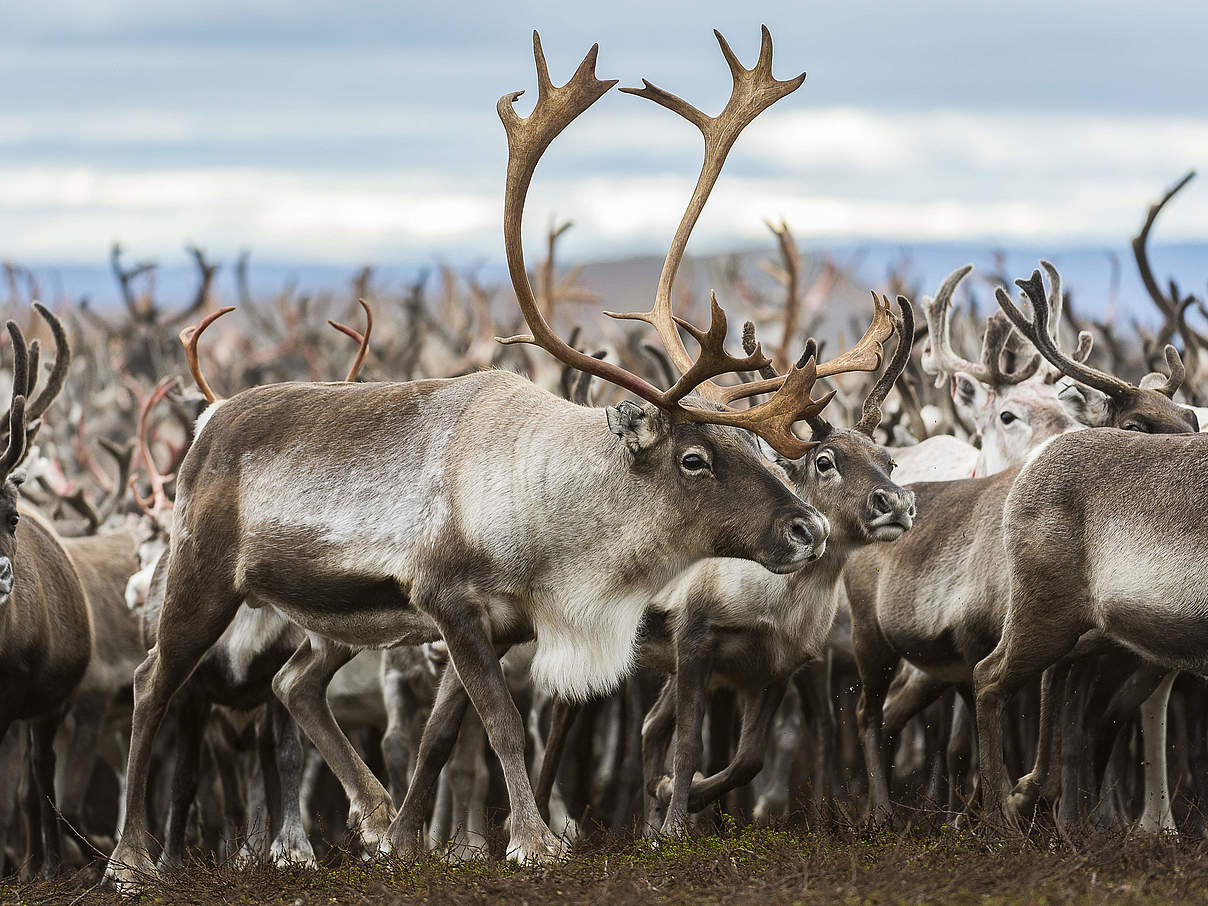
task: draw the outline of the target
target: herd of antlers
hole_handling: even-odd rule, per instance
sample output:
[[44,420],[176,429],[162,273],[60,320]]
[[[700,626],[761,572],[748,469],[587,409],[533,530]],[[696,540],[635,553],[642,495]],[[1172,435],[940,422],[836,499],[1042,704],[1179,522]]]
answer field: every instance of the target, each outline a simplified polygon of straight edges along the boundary
[[[515,307],[477,274],[442,268],[435,299],[425,275],[402,287],[359,272],[347,297],[284,290],[268,303],[251,292],[247,255],[237,263],[237,306],[217,306],[219,264],[191,247],[198,278],[193,298],[171,313],[156,297],[155,264],[110,259],[126,318],[79,303],[42,306],[35,275],[9,264],[11,389],[0,431],[0,742],[8,791],[0,813],[0,856],[8,867],[54,871],[101,850],[108,880],[131,891],[185,860],[189,845],[232,847],[222,834],[243,810],[244,856],[314,864],[322,814],[342,813],[369,854],[469,845],[486,743],[501,766],[510,816],[503,854],[523,862],[559,859],[586,823],[666,835],[685,833],[718,801],[758,821],[786,817],[804,802],[812,820],[896,821],[901,799],[928,797],[942,816],[1010,825],[1084,820],[1198,831],[1193,809],[1208,807],[1208,671],[1206,418],[1208,338],[1190,324],[1204,302],[1154,278],[1148,236],[1190,173],[1150,209],[1131,247],[1162,327],[1078,317],[1053,263],[1013,282],[958,266],[915,311],[916,281],[903,261],[873,290],[870,322],[857,315],[856,265],[803,255],[787,223],[770,224],[777,255],[752,282],[738,257],[724,263],[707,301],[679,282],[692,232],[743,129],[806,80],[776,78],[767,28],[751,69],[716,35],[733,87],[716,117],[648,81],[622,92],[657,103],[699,128],[705,146],[699,177],[666,252],[649,310],[609,312],[595,341],[573,307],[598,298],[555,264],[556,245],[570,224],[551,221],[534,291],[521,233],[529,186],[548,147],[618,83],[597,77],[594,45],[565,85],[555,85],[534,32],[537,102],[521,117],[512,91],[497,102],[508,145],[502,236]],[[1167,712],[1178,713],[1186,748],[1169,762],[1192,780],[1172,810],[1164,739]],[[244,716],[250,714],[263,771],[235,768]],[[746,315],[738,353],[719,294]],[[341,788],[331,809],[313,778],[326,767]],[[106,788],[125,796],[119,812],[86,807]],[[19,801],[28,811],[24,853],[12,818]],[[986,285],[998,309],[985,316],[973,295]],[[48,331],[56,355],[45,365],[35,331]],[[95,443],[115,461],[112,476],[90,454]],[[379,730],[380,755],[367,752],[365,727]],[[55,745],[74,759],[55,774]]]

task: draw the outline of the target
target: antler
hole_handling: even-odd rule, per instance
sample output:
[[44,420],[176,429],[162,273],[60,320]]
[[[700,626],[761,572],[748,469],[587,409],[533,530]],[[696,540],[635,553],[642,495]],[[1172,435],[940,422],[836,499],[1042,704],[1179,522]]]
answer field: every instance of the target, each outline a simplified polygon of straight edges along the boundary
[[[786,375],[767,381],[722,388],[710,380],[725,373],[754,371],[770,363],[759,348],[745,357],[735,357],[724,350],[728,327],[725,313],[711,294],[709,328],[704,331],[675,316],[671,304],[674,279],[689,236],[730,149],[740,132],[758,113],[799,86],[805,75],[783,82],[771,77],[771,38],[765,27],[760,55],[753,70],[743,68],[719,33],[718,39],[735,80],[732,97],[719,117],[707,117],[689,104],[649,84],[633,91],[677,112],[698,126],[705,138],[705,160],[698,183],[665,260],[653,309],[648,313],[606,314],[616,318],[644,321],[653,326],[680,376],[666,392],[619,366],[593,358],[562,341],[551,328],[535,298],[524,263],[521,234],[524,202],[538,161],[554,138],[616,83],[594,76],[598,46],[593,46],[569,81],[559,88],[551,83],[538,35],[533,35],[539,94],[534,110],[527,118],[519,118],[512,106],[521,91],[501,97],[497,108],[508,137],[509,156],[504,211],[505,250],[516,297],[532,334],[498,339],[503,344],[523,342],[541,346],[562,363],[604,379],[669,412],[680,421],[725,425],[752,430],[785,456],[798,458],[812,446],[792,433],[793,422],[816,416],[831,398],[815,401],[809,395],[819,372],[813,360],[794,366]],[[881,344],[892,331],[892,317],[878,306],[878,315],[861,344],[832,365],[831,374],[846,370],[873,370],[881,365]],[[750,409],[736,410],[726,404],[742,397],[775,390],[775,397]],[[679,338],[677,326],[691,335],[701,348],[694,361]],[[681,402],[694,390],[717,407],[681,406]]]
[[[1051,316],[1050,302],[1045,298],[1044,285],[1038,269],[1026,280],[1018,279],[1014,282],[1022,289],[1033,309],[1033,320],[1029,321],[1002,287],[996,289],[996,299],[1000,307],[1024,336],[1032,342],[1050,364],[1072,379],[1115,397],[1130,393],[1136,389],[1133,385],[1115,376],[1099,370],[1064,354],[1053,340],[1048,328]],[[1042,262],[1051,275],[1056,272],[1052,265]],[[1177,360],[1177,354],[1173,346],[1167,346],[1167,357],[1173,352]],[[1080,339],[1080,352],[1083,345]]]
[[185,349],[190,371],[198,388],[208,402],[212,403],[219,399],[212,390],[201,370],[197,350],[197,343],[202,333],[215,321],[222,316],[236,309],[232,305],[220,309],[206,316],[197,326],[183,328],[179,334],[179,339]]
[[[883,343],[894,333],[894,319],[887,299],[878,297],[873,291],[874,316],[861,339],[849,350],[837,357],[818,366],[816,370],[818,378],[830,377],[840,373],[857,371],[874,372],[880,368],[883,360]],[[726,403],[763,393],[778,391],[786,383],[787,375],[780,376],[719,388],[716,393],[720,401]],[[798,361],[796,367],[802,367],[805,361],[811,355],[807,350]],[[759,352],[758,343],[754,349]]]
[[[787,80],[776,80],[772,73],[772,40],[767,27],[762,25],[760,53],[754,67],[748,70],[741,64],[720,32],[713,31],[731,72],[733,85],[730,97],[719,116],[710,117],[683,99],[655,86],[643,78],[643,88],[622,88],[623,92],[646,98],[678,114],[698,127],[704,139],[704,160],[694,191],[673,238],[661,272],[653,308],[647,313],[604,313],[613,318],[644,321],[655,328],[673,363],[683,376],[693,367],[693,362],[675,327],[683,322],[674,317],[672,306],[674,281],[692,231],[719,176],[727,156],[743,129],[772,104],[796,90],[805,81],[806,73]],[[716,399],[716,386],[704,385],[699,388],[699,394],[707,399]],[[749,366],[732,370],[756,370]]]
[[956,289],[973,268],[973,264],[967,264],[955,270],[945,279],[935,297],[923,297],[921,305],[927,325],[929,340],[922,353],[921,364],[924,372],[936,376],[935,387],[942,387],[949,376],[957,372],[965,372],[982,381],[989,381],[985,368],[959,355],[952,349],[950,333],[950,319],[953,295]]
[[345,382],[354,382],[367,356],[373,325],[373,317],[372,310],[366,301],[362,298],[357,299],[364,311],[366,320],[366,326],[363,334],[347,326],[329,319],[328,323],[334,328],[359,343],[358,352],[347,374]]
[[5,480],[24,458],[27,448],[26,421],[26,395],[28,391],[28,353],[26,344],[20,329],[14,321],[9,320],[6,325],[12,341],[14,362],[13,367],[13,383],[11,393],[11,400],[7,419],[9,432],[8,441],[4,452],[0,459],[0,481]]
[[176,378],[172,376],[160,380],[144,402],[140,413],[138,433],[138,446],[139,456],[148,473],[148,477],[151,485],[151,497],[145,501],[140,495],[133,479],[131,481],[131,491],[138,506],[149,516],[154,517],[172,507],[172,502],[164,489],[173,476],[160,473],[153,459],[147,435],[150,414],[155,405],[166,396],[176,383]]
[[1170,325],[1176,320],[1179,301],[1178,296],[1168,297],[1163,294],[1153,274],[1148,255],[1147,245],[1149,233],[1157,218],[1164,207],[1177,193],[1189,183],[1196,173],[1193,169],[1167,191],[1159,201],[1150,207],[1140,232],[1133,238],[1131,243],[1142,281],[1151,297]]
[[[63,389],[71,365],[72,351],[66,332],[61,321],[40,302],[35,301],[32,306],[49,328],[55,343],[55,358],[50,375],[45,385],[33,400],[27,403],[24,414],[27,447],[32,444],[41,426],[40,419]],[[34,339],[25,350],[25,381],[23,395],[32,394],[37,383],[40,358],[40,347],[38,341]],[[0,431],[5,430],[3,425],[11,420],[6,415],[0,422]]]
[[1000,311],[992,314],[987,321],[982,346],[982,361],[987,377],[981,380],[991,386],[1000,387],[1022,383],[1037,374],[1043,357],[1037,352],[1026,364],[1012,372],[1002,372],[1001,360],[1014,329],[1004,314]]
[[914,337],[914,315],[913,308],[906,296],[900,295],[896,299],[901,312],[901,321],[897,326],[898,342],[892,359],[863,402],[861,418],[854,427],[871,438],[882,419],[881,406],[888,393],[902,373],[909,359]]

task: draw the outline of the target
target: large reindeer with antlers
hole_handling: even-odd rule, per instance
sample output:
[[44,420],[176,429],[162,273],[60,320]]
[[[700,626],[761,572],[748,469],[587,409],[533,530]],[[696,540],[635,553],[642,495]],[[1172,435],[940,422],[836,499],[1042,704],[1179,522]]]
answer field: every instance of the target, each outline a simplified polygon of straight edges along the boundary
[[[891,547],[871,548],[853,555],[843,579],[852,614],[853,644],[863,686],[858,717],[870,782],[870,814],[880,821],[891,813],[887,768],[888,742],[909,719],[955,681],[965,691],[975,664],[998,644],[1004,616],[1006,563],[1002,532],[1002,509],[1018,473],[1018,466],[987,478],[913,484],[922,518],[904,541]],[[1182,371],[1176,352],[1168,346],[1173,375],[1157,390],[1133,385],[1079,362],[1061,350],[1049,330],[1055,295],[1047,297],[1038,271],[1028,281],[1017,281],[1034,309],[1030,321],[1000,288],[997,297],[1000,307],[1050,364],[1072,378],[1104,390],[1111,419],[1132,429],[1180,433],[1195,429],[1194,414],[1170,400]],[[919,668],[885,700],[901,659]]]
[[0,740],[16,721],[28,722],[31,744],[29,761],[38,807],[30,817],[31,833],[40,833],[40,841],[30,841],[33,848],[41,851],[43,873],[54,874],[61,864],[61,844],[54,786],[55,766],[54,737],[71,695],[87,669],[92,651],[92,622],[80,577],[52,527],[35,511],[18,502],[25,473],[18,468],[38,427],[38,420],[62,387],[70,361],[70,350],[60,323],[44,306],[34,304],[38,313],[50,326],[57,342],[56,364],[47,384],[27,408],[26,400],[37,380],[37,355],[31,356],[19,328],[10,320],[7,327],[12,343],[14,366],[10,407],[4,421],[6,437],[0,461],[0,628],[0,684],[5,692],[0,704]]
[[[534,676],[540,683],[574,697],[609,688],[629,670],[644,605],[670,578],[704,555],[750,558],[777,573],[806,564],[826,538],[822,518],[767,469],[748,429],[794,459],[812,447],[791,431],[793,422],[819,414],[828,400],[809,397],[818,374],[878,368],[892,319],[881,310],[861,344],[826,367],[810,361],[777,379],[722,388],[712,379],[766,365],[761,352],[739,358],[725,352],[726,317],[715,301],[708,331],[674,320],[671,287],[689,233],[739,131],[762,110],[800,85],[804,76],[781,82],[771,76],[771,40],[765,29],[758,64],[747,71],[722,40],[735,91],[723,115],[712,119],[648,84],[641,93],[688,116],[706,135],[706,166],[669,254],[651,312],[632,316],[652,324],[683,374],[664,392],[632,373],[567,346],[542,318],[527,276],[520,242],[524,200],[536,165],[551,141],[616,83],[596,79],[594,46],[567,85],[554,87],[535,36],[539,102],[526,119],[513,112],[514,92],[498,103],[510,145],[503,225],[509,272],[531,334],[506,341],[536,343],[562,362],[614,383],[643,399],[600,410],[577,407],[511,374],[492,372],[405,384],[282,384],[253,388],[210,408],[180,469],[167,583],[156,644],[137,674],[125,826],[107,872],[124,883],[151,867],[143,821],[151,745],[170,698],[243,603],[274,607],[307,631],[307,639],[274,680],[274,688],[340,780],[351,802],[350,820],[369,846],[415,846],[415,809],[391,831],[391,798],[348,743],[325,702],[324,690],[333,673],[360,648],[444,638],[456,670],[447,672],[434,711],[473,701],[502,764],[512,808],[510,855],[521,860],[548,858],[562,848],[538,814],[525,768],[523,726],[499,670],[497,647],[535,634]],[[745,410],[731,406],[734,400],[773,390],[772,399]],[[684,350],[677,323],[702,345],[696,360]],[[413,780],[406,802],[422,800],[421,786]]]

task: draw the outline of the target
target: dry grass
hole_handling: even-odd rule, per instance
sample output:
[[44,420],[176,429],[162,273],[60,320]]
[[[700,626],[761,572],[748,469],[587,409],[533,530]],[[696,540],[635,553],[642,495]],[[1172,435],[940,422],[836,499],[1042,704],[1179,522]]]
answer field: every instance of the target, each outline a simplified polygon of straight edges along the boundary
[[[231,866],[198,861],[178,876],[155,882],[138,901],[144,903],[310,906],[314,904],[497,903],[669,904],[780,903],[914,904],[919,903],[1187,903],[1208,901],[1208,844],[1136,837],[1088,837],[1076,843],[1049,835],[1010,839],[953,831],[836,837],[795,830],[743,830],[652,845],[642,842],[599,839],[583,845],[567,862],[550,868],[527,868],[485,860],[451,864],[438,858],[368,863],[346,857],[318,870]],[[57,882],[0,885],[0,904],[128,903],[110,889],[92,884],[94,872]]]

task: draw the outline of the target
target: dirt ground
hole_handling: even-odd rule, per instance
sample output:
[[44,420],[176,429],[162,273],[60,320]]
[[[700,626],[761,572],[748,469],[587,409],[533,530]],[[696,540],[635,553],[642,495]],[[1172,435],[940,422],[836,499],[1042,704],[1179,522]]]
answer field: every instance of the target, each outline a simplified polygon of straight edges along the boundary
[[[565,863],[549,868],[521,868],[505,862],[481,860],[453,864],[442,860],[362,862],[345,856],[318,870],[194,863],[184,874],[151,885],[138,902],[161,904],[281,904],[285,906],[332,904],[619,904],[841,904],[1208,903],[1208,843],[1134,837],[1087,837],[1078,841],[1045,833],[1022,839],[946,830],[933,833],[850,835],[845,839],[798,830],[743,829],[651,845],[645,842],[598,839],[581,845]],[[108,888],[94,885],[94,872],[54,882],[0,884],[0,904],[130,903]]]

